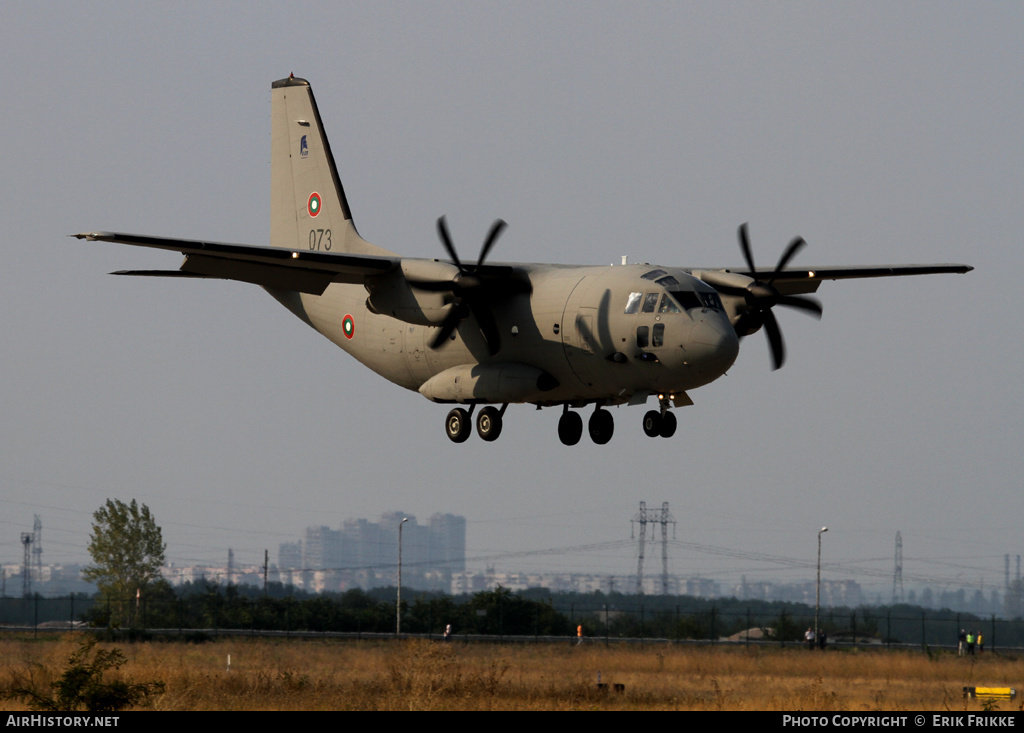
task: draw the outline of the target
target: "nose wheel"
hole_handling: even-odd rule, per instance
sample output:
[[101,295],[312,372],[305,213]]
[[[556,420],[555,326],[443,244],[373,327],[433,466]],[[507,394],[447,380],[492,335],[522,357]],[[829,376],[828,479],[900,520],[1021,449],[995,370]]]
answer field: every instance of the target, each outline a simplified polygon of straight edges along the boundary
[[651,410],[646,413],[643,420],[643,430],[648,437],[658,437],[669,438],[673,436],[676,431],[677,425],[677,420],[673,412],[666,411],[662,412],[655,410]]

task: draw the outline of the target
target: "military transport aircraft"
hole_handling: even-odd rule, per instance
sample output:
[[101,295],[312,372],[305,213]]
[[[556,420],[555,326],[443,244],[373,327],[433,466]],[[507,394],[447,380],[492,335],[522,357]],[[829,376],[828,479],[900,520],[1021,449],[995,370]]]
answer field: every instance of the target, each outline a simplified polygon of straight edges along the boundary
[[499,438],[507,406],[515,402],[562,409],[557,436],[566,445],[578,444],[584,428],[579,409],[592,404],[587,432],[596,444],[608,443],[615,427],[609,406],[645,404],[653,395],[658,407],[645,413],[642,424],[647,436],[672,437],[678,424],[671,408],[693,404],[687,393],[724,375],[737,358],[740,338],[764,329],[776,369],[784,363],[785,350],[773,307],[786,306],[820,317],[822,308],[812,297],[822,280],[965,272],[973,268],[959,264],[858,267],[788,268],[805,241],[794,238],[772,270],[756,268],[745,225],[738,229],[745,268],[685,268],[638,264],[605,267],[490,263],[487,258],[506,223],[494,223],[475,262],[461,260],[442,216],[436,228],[449,260],[404,258],[365,241],[357,232],[309,82],[293,76],[272,83],[271,228],[269,247],[103,232],[75,234],[79,238],[178,251],[186,256],[179,270],[123,271],[114,274],[231,279],[260,285],[293,313],[378,374],[437,403],[454,404],[444,423],[448,437],[456,443],[467,440],[476,407],[476,432],[487,442]]

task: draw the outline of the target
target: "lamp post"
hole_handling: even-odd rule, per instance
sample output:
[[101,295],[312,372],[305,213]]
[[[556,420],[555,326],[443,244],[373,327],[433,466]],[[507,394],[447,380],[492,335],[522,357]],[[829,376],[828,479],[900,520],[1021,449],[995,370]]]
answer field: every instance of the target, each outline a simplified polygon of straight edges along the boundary
[[400,635],[401,629],[401,596],[402,574],[402,532],[403,526],[409,519],[404,517],[399,524],[398,565],[398,580],[396,610],[396,636]]
[[823,526],[818,533],[817,577],[816,588],[816,599],[814,629],[814,637],[816,641],[819,639],[819,623],[821,567],[821,538],[822,534],[828,531],[827,526]]

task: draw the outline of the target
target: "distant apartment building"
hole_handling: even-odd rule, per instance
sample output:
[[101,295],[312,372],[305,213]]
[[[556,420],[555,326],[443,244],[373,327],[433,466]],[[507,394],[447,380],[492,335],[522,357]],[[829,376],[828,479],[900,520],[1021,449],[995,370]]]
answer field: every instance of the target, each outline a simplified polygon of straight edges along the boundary
[[464,517],[440,513],[432,515],[426,525],[420,525],[415,516],[399,512],[387,512],[375,523],[365,519],[345,520],[338,530],[323,525],[308,527],[301,542],[280,544],[278,556],[278,567],[283,580],[288,577],[294,585],[310,590],[340,591],[355,587],[369,588],[397,583],[398,549],[398,529],[403,519],[407,519],[402,529],[403,585],[427,589],[448,590],[451,575],[465,571],[466,521]]
[[[814,580],[795,583],[779,583],[764,581],[749,582],[745,578],[741,584],[733,587],[731,592],[736,598],[769,601],[782,601],[815,605],[818,589]],[[864,604],[867,600],[859,584],[852,580],[822,580],[820,586],[820,604],[825,607],[837,607],[841,606],[854,607]]]
[[[485,572],[466,572],[453,575],[449,592],[453,594],[474,593],[484,590],[491,590],[499,586],[512,591],[521,591],[533,588],[545,588],[555,592],[597,593],[612,593],[619,591],[633,592],[637,586],[636,575],[621,576],[581,573],[547,573],[497,572],[491,567]],[[709,578],[684,578],[670,575],[667,579],[668,595],[690,595],[695,597],[714,598],[720,596],[719,584]],[[654,596],[663,594],[663,580],[660,576],[644,578],[642,585],[645,594]]]

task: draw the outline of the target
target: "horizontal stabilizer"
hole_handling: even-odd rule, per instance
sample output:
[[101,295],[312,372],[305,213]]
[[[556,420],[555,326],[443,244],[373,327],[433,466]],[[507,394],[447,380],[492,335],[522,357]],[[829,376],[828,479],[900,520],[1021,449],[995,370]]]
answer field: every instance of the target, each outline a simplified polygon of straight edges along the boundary
[[[79,239],[110,242],[175,251],[187,256],[176,276],[183,277],[203,277],[236,280],[273,288],[319,294],[332,282],[365,283],[366,278],[386,273],[399,267],[400,258],[389,256],[295,250],[273,247],[169,238],[111,232],[92,232],[71,235]],[[172,274],[167,271],[126,271],[119,274],[166,276]]]
[[180,270],[122,270],[108,273],[112,275],[129,276],[158,277],[204,278],[209,277],[198,273],[184,272]]

